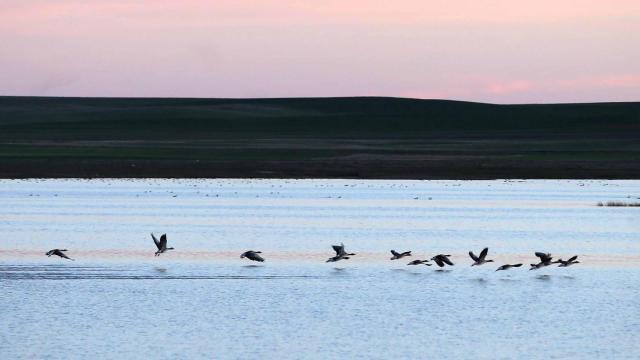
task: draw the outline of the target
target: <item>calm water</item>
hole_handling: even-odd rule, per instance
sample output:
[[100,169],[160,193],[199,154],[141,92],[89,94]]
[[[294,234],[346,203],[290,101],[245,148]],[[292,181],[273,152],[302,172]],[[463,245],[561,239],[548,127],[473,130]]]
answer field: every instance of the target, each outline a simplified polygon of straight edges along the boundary
[[[638,359],[640,349],[640,208],[611,208],[594,206],[599,201],[640,202],[640,181],[364,181],[342,180],[60,180],[0,181],[0,354],[7,359],[36,358],[66,359],[71,358],[293,358],[513,358]],[[549,267],[534,272],[523,268],[495,273],[495,268],[504,262],[534,262],[533,252],[543,250],[565,258],[577,254],[582,263],[570,268]],[[390,249],[414,251],[413,259],[449,252],[456,265],[448,271],[404,265],[410,260],[388,261]],[[166,233],[176,250],[156,258],[149,232]],[[350,260],[328,265],[324,260],[332,255],[331,244],[341,242],[358,255]],[[486,245],[496,263],[471,268],[467,250],[478,251]],[[259,267],[238,259],[240,252],[250,248],[263,251],[267,261]],[[76,261],[45,257],[44,251],[65,247]]]

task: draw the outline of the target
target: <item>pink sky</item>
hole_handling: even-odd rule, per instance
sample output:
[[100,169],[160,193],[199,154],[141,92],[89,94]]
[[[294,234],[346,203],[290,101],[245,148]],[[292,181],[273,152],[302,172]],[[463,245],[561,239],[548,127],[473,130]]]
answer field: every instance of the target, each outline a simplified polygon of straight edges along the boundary
[[174,1],[152,0],[1,0],[0,5],[0,95],[95,96],[244,97],[348,96],[367,95],[443,98],[501,103],[613,101],[640,101],[640,1],[550,0],[525,1],[515,0],[396,0],[392,1],[352,0],[296,1],[292,0],[216,1],[190,0]]

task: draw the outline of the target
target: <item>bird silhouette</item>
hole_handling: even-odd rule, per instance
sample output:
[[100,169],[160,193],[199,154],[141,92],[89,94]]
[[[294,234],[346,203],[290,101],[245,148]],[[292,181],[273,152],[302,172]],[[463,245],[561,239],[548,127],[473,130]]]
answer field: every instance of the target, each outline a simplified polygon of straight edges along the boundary
[[479,255],[480,256],[476,256],[472,251],[469,251],[469,255],[474,261],[474,262],[471,266],[481,265],[488,262],[493,262],[493,260],[486,260],[486,257],[488,253],[488,248],[484,248]]
[[54,255],[70,260],[74,261],[74,259],[68,257],[64,252],[69,251],[66,249],[53,249],[51,250],[50,250],[45,254],[49,257],[53,255]]
[[155,253],[155,256],[159,256],[163,253],[169,250],[173,250],[175,248],[171,247],[167,247],[167,238],[166,234],[164,234],[160,237],[160,241],[155,237],[153,233],[151,233],[152,238],[154,242],[158,249]]
[[518,267],[522,266],[522,263],[517,263],[519,264],[506,264],[499,267],[496,271],[507,270],[514,267]]
[[411,256],[411,251],[407,251],[400,253],[394,250],[389,251],[391,252],[393,256],[389,259],[392,260],[400,259],[407,256]]
[[341,243],[341,245],[332,245],[332,247],[336,253],[337,254],[333,257],[329,258],[326,262],[335,262],[340,260],[344,260],[349,259],[351,255],[352,256],[357,255],[354,253],[347,253],[344,249],[344,244]]
[[250,250],[241,254],[240,258],[247,258],[250,260],[260,262],[264,262],[265,260],[258,254],[261,254],[261,251],[256,251]]
[[535,254],[539,259],[540,257],[540,262],[536,264],[530,264],[531,266],[529,270],[535,270],[552,264],[552,257],[550,253],[535,252]]
[[567,267],[581,262],[577,261],[578,255],[574,256],[565,261],[561,259],[557,260],[556,263],[560,263],[559,267]]
[[431,266],[432,264],[429,263],[429,260],[420,260],[416,259],[407,264],[408,265],[420,265],[422,264],[427,266]]
[[448,255],[440,254],[431,258],[439,267],[443,267],[446,265],[454,266],[453,265],[455,264],[451,262],[449,258],[452,255]]

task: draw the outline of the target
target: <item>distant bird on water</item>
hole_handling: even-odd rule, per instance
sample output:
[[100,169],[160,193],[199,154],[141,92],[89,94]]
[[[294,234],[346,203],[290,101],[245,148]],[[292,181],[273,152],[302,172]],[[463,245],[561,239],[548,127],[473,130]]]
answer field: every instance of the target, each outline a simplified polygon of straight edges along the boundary
[[407,251],[400,253],[394,250],[389,251],[391,252],[393,256],[389,259],[392,260],[400,259],[407,256],[411,256],[411,251]]
[[250,260],[260,262],[264,262],[265,260],[258,254],[261,254],[261,251],[256,251],[250,250],[241,254],[240,258],[247,258]]
[[49,257],[53,255],[54,255],[67,259],[74,261],[74,259],[69,258],[64,252],[69,251],[66,249],[53,249],[51,250],[50,250],[45,254]]
[[418,260],[414,260],[407,264],[408,265],[420,265],[422,264],[427,266],[431,266],[432,264],[429,263],[429,260],[420,260],[416,259]]
[[581,262],[577,261],[578,255],[574,256],[565,261],[561,259],[557,260],[555,263],[560,263],[559,267],[567,267]]
[[347,253],[344,249],[344,244],[341,243],[341,245],[332,245],[332,247],[336,253],[336,256],[330,258],[325,262],[336,262],[336,261],[349,259],[350,255],[351,256],[357,255],[354,253]]
[[488,253],[488,248],[484,248],[479,255],[480,256],[476,256],[472,251],[469,251],[469,255],[474,261],[474,262],[471,266],[481,265],[488,262],[493,262],[493,260],[486,260],[486,257]]
[[530,264],[531,266],[532,267],[528,270],[535,270],[552,264],[552,257],[550,253],[535,252],[535,254],[539,259],[540,257],[540,262],[536,264]]
[[167,239],[166,234],[164,234],[160,237],[160,241],[155,237],[153,233],[151,233],[152,238],[154,242],[158,249],[155,253],[155,256],[158,256],[168,250],[172,250],[175,248],[171,247],[167,248]]
[[523,265],[524,264],[520,263],[518,264],[506,264],[499,267],[496,271],[507,270],[514,267],[519,267]]
[[452,256],[450,255],[439,254],[431,258],[439,267],[444,267],[446,263],[446,265],[454,266],[454,262],[453,264],[448,257]]

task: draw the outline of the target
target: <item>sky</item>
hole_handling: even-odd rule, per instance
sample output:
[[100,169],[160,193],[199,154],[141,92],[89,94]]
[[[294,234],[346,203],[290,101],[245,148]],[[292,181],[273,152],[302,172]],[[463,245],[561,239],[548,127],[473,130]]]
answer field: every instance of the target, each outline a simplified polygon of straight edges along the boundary
[[215,0],[0,0],[0,95],[144,97],[214,97],[221,98],[272,97],[383,96],[448,99],[500,103],[544,103],[612,101],[640,101],[640,1],[636,0],[395,0],[391,1],[363,0]]

